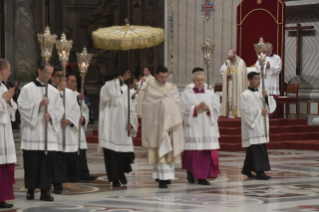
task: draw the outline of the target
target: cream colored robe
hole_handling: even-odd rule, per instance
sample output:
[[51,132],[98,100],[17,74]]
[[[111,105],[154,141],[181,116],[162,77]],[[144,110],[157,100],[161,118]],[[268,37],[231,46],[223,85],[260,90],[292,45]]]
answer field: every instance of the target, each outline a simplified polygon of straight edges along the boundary
[[[224,72],[223,83],[222,106],[222,116],[228,116],[229,112],[229,109],[233,110],[232,111],[232,115],[235,117],[241,117],[241,114],[238,108],[239,106],[240,98],[242,93],[248,88],[247,71],[246,65],[245,63],[240,57],[236,56],[236,60],[232,64],[229,60],[226,68],[226,66],[225,65],[226,70]],[[232,77],[229,81],[227,77],[228,73],[232,73]]]
[[184,142],[182,124],[181,103],[178,91],[176,85],[169,83],[162,85],[156,82],[152,82],[146,87],[144,99],[142,103],[142,108],[143,112],[142,117],[142,146],[148,149],[148,156],[149,164],[162,163],[181,163],[180,155],[184,149]]
[[139,81],[138,86],[139,94],[138,92],[137,103],[137,116],[142,116],[142,103],[144,96],[145,89],[149,83],[155,82],[155,78],[151,75],[150,75],[146,77],[144,75],[143,79],[144,77],[146,81],[142,84],[141,80]]

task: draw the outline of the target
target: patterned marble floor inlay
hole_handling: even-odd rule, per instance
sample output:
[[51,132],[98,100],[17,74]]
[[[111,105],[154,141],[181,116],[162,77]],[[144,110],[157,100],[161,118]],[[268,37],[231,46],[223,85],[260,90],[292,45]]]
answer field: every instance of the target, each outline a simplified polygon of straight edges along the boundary
[[[176,165],[176,175],[168,189],[159,189],[157,184],[152,178],[152,167],[147,164],[147,154],[144,148],[139,147],[135,148],[136,161],[133,165],[133,172],[127,175],[128,185],[118,188],[113,188],[107,179],[102,153],[97,153],[97,144],[89,144],[87,156],[91,174],[98,176],[97,180],[91,182],[71,183],[64,183],[63,195],[54,195],[55,202],[44,202],[39,200],[41,194],[37,189],[34,202],[25,200],[26,189],[24,187],[24,174],[22,156],[20,149],[20,132],[15,129],[14,134],[16,144],[18,160],[15,173],[16,183],[14,187],[16,200],[7,202],[15,204],[14,209],[0,209],[0,211],[13,212],[96,212],[104,211],[115,212],[206,212],[216,211],[221,212],[300,212],[319,211],[319,151],[283,150],[268,150],[272,169],[268,174],[273,178],[268,181],[260,181],[248,179],[240,173],[245,156],[245,152],[219,152],[220,158],[220,169],[221,173],[217,179],[209,179],[211,186],[203,186],[196,184],[188,184],[185,170],[182,170],[181,165]],[[90,127],[90,131],[98,127],[95,125]]]

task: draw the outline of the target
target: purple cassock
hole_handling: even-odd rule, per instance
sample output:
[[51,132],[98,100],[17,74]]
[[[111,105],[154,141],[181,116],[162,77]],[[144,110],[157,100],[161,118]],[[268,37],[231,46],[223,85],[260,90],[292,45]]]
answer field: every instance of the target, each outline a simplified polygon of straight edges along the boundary
[[[216,150],[186,150],[183,152],[182,159],[182,168],[187,170],[187,172],[191,172],[193,176],[197,179],[217,178],[217,177],[220,172],[219,173],[218,151]],[[201,93],[205,93],[205,92],[204,88],[199,91],[197,88],[192,88],[196,95],[197,94]],[[197,117],[196,107],[194,111],[193,117]],[[210,113],[208,111],[207,116],[210,116]]]
[[13,190],[13,184],[15,183],[14,174],[15,165],[13,164],[1,164],[0,167],[0,202],[10,200],[16,199],[15,198]]

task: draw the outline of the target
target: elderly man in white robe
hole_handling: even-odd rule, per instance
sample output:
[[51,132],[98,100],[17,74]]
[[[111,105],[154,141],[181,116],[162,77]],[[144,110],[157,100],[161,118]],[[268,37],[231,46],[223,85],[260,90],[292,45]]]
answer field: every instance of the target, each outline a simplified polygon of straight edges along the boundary
[[181,104],[178,90],[176,85],[167,82],[168,74],[167,68],[163,66],[159,66],[156,71],[156,81],[150,84],[146,87],[145,94],[142,105],[143,114],[142,115],[142,146],[148,150],[148,161],[149,165],[153,165],[153,179],[159,182],[159,188],[168,188],[168,186],[175,177],[175,163],[180,163],[181,161],[180,155],[184,149],[184,145],[181,110]]
[[[197,67],[196,67],[192,70],[192,74],[194,74],[198,72],[202,72],[204,75],[204,72],[203,68]],[[191,83],[185,87],[184,91],[191,89],[190,90],[194,88],[195,86],[194,82]],[[207,89],[211,90],[211,86],[210,85],[208,89],[208,86],[205,82],[204,84],[204,88]]]
[[[121,187],[120,181],[123,185],[127,185],[127,179],[124,173],[130,173],[132,170],[131,164],[133,163],[135,158],[132,136],[136,136],[138,129],[138,122],[135,110],[130,101],[130,123],[128,123],[128,102],[127,93],[129,88],[124,82],[132,77],[128,70],[123,76],[117,73],[113,76],[113,80],[107,81],[102,88],[100,94],[100,103],[99,126],[99,147],[104,149],[104,154],[105,164],[108,180],[112,183],[113,187]],[[129,130],[130,135],[127,134]]]
[[198,184],[205,185],[211,185],[206,179],[209,178],[217,178],[219,173],[218,156],[219,143],[218,139],[219,137],[218,120],[220,109],[220,97],[213,92],[204,88],[205,77],[203,72],[195,72],[193,75],[193,82],[195,86],[193,89],[184,91],[181,97],[182,105],[182,110],[184,125],[184,147],[182,168],[187,170],[187,180],[191,183],[195,182],[194,178],[198,179]]
[[8,90],[6,86],[2,82],[7,80],[11,73],[11,67],[8,61],[0,58],[0,177],[0,208],[11,208],[15,205],[4,202],[6,201],[15,199],[14,195],[13,186],[14,182],[15,184],[14,175],[15,164],[17,160],[16,155],[15,146],[11,124],[11,120],[13,123],[15,120],[15,113],[17,108],[17,104],[12,99],[14,94],[15,88],[11,88]]
[[[38,71],[38,78],[32,82],[28,83],[22,89],[18,101],[18,106],[21,116],[21,148],[23,151],[25,178],[25,186],[28,190],[26,197],[27,200],[33,200],[35,196],[34,192],[36,188],[41,189],[41,193],[40,200],[47,201],[53,201],[54,199],[49,192],[52,184],[52,176],[49,174],[52,173],[49,156],[50,152],[54,152],[58,151],[58,140],[57,136],[59,131],[59,124],[64,113],[64,109],[59,91],[52,86],[48,84],[48,98],[45,97],[45,64],[40,64]],[[47,145],[48,155],[45,154],[45,121],[48,125],[47,136]],[[48,79],[50,79],[54,68],[49,63],[48,70]],[[48,112],[45,114],[45,106],[48,106]]]
[[[247,148],[245,162],[241,173],[245,175],[249,178],[255,178],[258,180],[267,180],[272,177],[266,175],[264,172],[270,170],[270,166],[269,161],[266,145],[269,141],[269,120],[268,113],[272,113],[276,107],[276,103],[273,97],[268,95],[266,90],[259,91],[258,88],[260,84],[260,78],[259,73],[253,71],[248,73],[249,87],[242,95],[240,102],[240,108],[242,115],[241,123],[242,135],[242,147]],[[252,171],[256,173],[256,175],[252,174]],[[264,108],[263,101],[265,101],[265,106]]]
[[145,67],[143,73],[144,75],[140,80],[137,87],[138,93],[139,94],[137,100],[137,114],[140,118],[142,115],[142,102],[144,97],[144,93],[146,88],[148,84],[154,82],[155,80],[154,76],[152,75],[153,69],[153,67],[147,67],[146,69]]
[[[280,94],[280,75],[282,68],[282,62],[280,56],[273,53],[273,46],[271,43],[267,43],[267,54],[266,61],[264,67],[264,73],[265,89],[270,96],[274,96],[274,98],[277,98]],[[281,113],[280,108],[279,106],[274,114],[269,114],[270,117],[281,117]],[[261,67],[258,60],[257,59],[256,66],[256,70],[261,73]],[[262,86],[262,82],[259,87],[261,90]]]
[[247,70],[245,62],[238,56],[236,54],[235,50],[230,50],[228,54],[228,59],[222,67],[220,71],[223,76],[222,97],[222,116],[233,118],[240,118],[241,114],[239,109],[239,105],[241,94],[246,90],[248,86],[247,79]]

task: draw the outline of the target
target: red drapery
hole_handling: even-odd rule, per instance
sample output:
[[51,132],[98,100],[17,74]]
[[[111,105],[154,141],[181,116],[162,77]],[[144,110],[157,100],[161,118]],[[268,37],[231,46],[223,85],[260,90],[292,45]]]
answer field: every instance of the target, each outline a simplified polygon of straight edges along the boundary
[[285,43],[285,12],[286,6],[283,0],[243,0],[237,7],[237,43],[236,50],[237,48],[237,53],[246,63],[247,67],[254,65],[257,59],[256,54],[254,50],[254,44],[258,43],[260,37],[263,37],[264,41],[272,43],[274,48],[273,52],[281,57],[282,61],[282,71],[280,77],[280,91],[282,96],[284,92],[284,65]]

